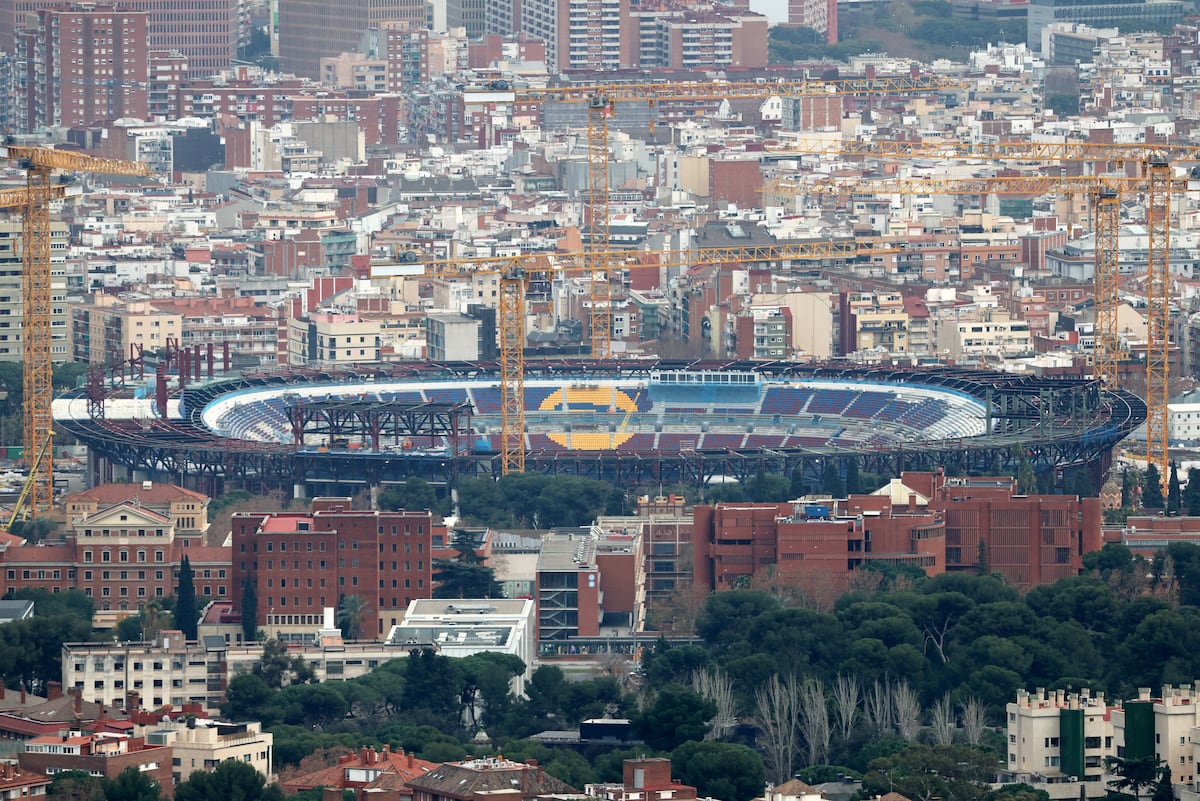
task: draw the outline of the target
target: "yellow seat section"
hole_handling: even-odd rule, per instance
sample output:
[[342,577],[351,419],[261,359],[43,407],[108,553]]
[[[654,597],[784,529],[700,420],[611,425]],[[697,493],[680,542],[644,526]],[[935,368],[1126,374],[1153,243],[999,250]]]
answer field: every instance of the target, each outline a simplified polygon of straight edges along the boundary
[[633,435],[628,433],[587,432],[551,432],[547,435],[552,441],[568,449],[588,451],[594,451],[611,450],[626,444]]

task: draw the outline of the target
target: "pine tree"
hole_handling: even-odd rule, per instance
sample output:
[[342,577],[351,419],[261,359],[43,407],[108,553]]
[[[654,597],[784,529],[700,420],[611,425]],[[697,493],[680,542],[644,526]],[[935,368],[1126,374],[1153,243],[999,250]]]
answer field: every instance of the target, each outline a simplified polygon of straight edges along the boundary
[[198,612],[197,608],[194,581],[194,574],[187,555],[183,556],[180,566],[174,614],[175,627],[182,632],[186,640],[196,640],[197,634]]
[[836,499],[845,498],[845,489],[836,463],[831,459],[827,458],[824,469],[822,488],[823,492]]
[[1173,461],[1170,464],[1170,471],[1168,483],[1167,508],[1168,514],[1178,514],[1182,506],[1182,496],[1177,463]]
[[248,575],[243,581],[241,610],[242,616],[242,629],[245,642],[252,643],[257,640],[257,607],[256,584],[252,575]]
[[847,495],[858,494],[862,492],[860,474],[857,459],[852,458],[847,460],[845,475],[845,486]]
[[1146,509],[1162,509],[1164,505],[1161,476],[1155,465],[1149,464],[1145,472],[1142,493],[1142,506]]

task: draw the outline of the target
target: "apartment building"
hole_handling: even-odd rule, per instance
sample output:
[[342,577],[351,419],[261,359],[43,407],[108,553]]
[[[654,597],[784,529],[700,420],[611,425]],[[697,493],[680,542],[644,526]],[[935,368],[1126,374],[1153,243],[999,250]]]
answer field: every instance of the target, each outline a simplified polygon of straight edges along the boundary
[[1140,688],[1135,698],[1107,702],[1104,695],[1039,689],[1034,692],[1019,691],[1015,702],[1007,704],[1008,765],[999,778],[1003,781],[1025,782],[1050,794],[1052,800],[1103,796],[1112,777],[1106,772],[1105,759],[1111,757],[1134,759],[1152,756],[1171,769],[1176,794],[1197,791],[1197,759],[1200,755],[1200,715],[1196,712],[1200,686],[1165,686],[1157,696],[1150,688]]
[[[232,677],[251,670],[263,655],[262,643],[227,645],[223,636],[202,634],[209,629],[203,626],[200,641],[187,642],[180,631],[164,631],[156,641],[147,643],[121,642],[66,643],[63,648],[63,684],[85,700],[116,709],[133,709],[143,705],[154,709],[166,704],[179,708],[192,703],[216,710]],[[323,615],[317,614],[317,623],[305,626],[306,637],[295,635],[288,652],[308,661],[319,681],[348,679],[364,675],[390,659],[406,657],[409,649],[376,642],[362,644],[320,641],[312,635],[321,628]],[[272,636],[288,633],[272,626],[263,628]]]
[[228,347],[231,360],[236,365],[286,364],[286,320],[275,310],[260,306],[251,297],[233,298],[208,298],[186,297],[150,301],[152,307],[158,311],[180,315],[180,347],[214,345],[218,350]]
[[0,801],[21,801],[25,799],[44,797],[52,780],[45,775],[35,771],[21,769],[18,764],[10,761],[5,761],[0,764]]
[[243,582],[252,581],[256,590],[258,623],[269,630],[281,626],[316,626],[325,607],[336,607],[343,596],[359,595],[371,611],[372,621],[363,623],[364,636],[375,638],[383,634],[386,626],[396,625],[412,600],[432,597],[432,514],[428,511],[355,511],[347,498],[314,498],[311,514],[235,514],[232,527],[234,606],[240,608]]
[[1008,750],[1006,775],[1017,781],[1027,782],[1049,793],[1052,799],[1076,799],[1081,797],[1081,789],[1089,797],[1102,797],[1106,791],[1103,763],[1104,756],[1115,754],[1114,743],[1115,726],[1103,692],[1093,696],[1086,690],[1080,693],[1039,688],[1034,692],[1018,691],[1016,701],[1006,705]]
[[849,336],[842,339],[846,354],[862,351],[880,351],[895,355],[907,355],[909,348],[908,336],[909,320],[903,297],[897,293],[850,293],[846,298],[843,319],[852,330],[848,331]]
[[128,358],[136,345],[146,352],[166,348],[168,340],[179,341],[182,331],[182,315],[157,308],[149,300],[127,301],[113,295],[96,293],[86,300],[70,305],[71,335],[71,359],[87,363],[105,363],[114,358],[118,361]]
[[16,36],[18,57],[25,60],[26,70],[17,84],[18,108],[28,112],[18,123],[20,132],[31,132],[38,128],[51,126],[78,127],[125,117],[147,118],[148,112],[149,49],[148,44],[149,16],[146,11],[133,11],[124,6],[78,4],[67,7],[41,9],[28,17]]
[[171,770],[173,783],[177,784],[199,771],[210,771],[222,762],[232,760],[249,764],[269,780],[273,773],[273,733],[263,731],[260,722],[225,722],[190,716],[185,720],[164,720],[137,727],[136,734],[144,738],[146,744],[169,747],[172,753]]
[[[238,0],[124,0],[116,6],[124,13],[141,13],[149,15],[146,33],[135,50],[176,51],[187,60],[191,78],[204,78],[229,68],[236,55],[239,37]],[[0,0],[0,49],[12,52],[28,14],[36,14],[45,10],[62,8],[61,0]],[[96,65],[107,68],[108,60],[114,53],[97,53],[103,58]],[[119,65],[113,63],[114,73]]]
[[334,6],[319,0],[280,0],[278,14],[279,57],[282,71],[314,79],[320,77],[320,59],[356,50],[364,34],[371,28],[377,28],[386,23],[403,23],[413,29],[428,28],[430,11],[424,0],[354,0]]
[[[694,507],[693,580],[696,587],[709,590],[732,589],[760,571],[770,567],[783,582],[832,594],[845,589],[850,573],[870,561],[915,565],[932,576],[945,570],[946,527],[937,513],[904,505],[892,506],[890,498],[855,496],[841,505],[831,501],[793,504],[725,503]],[[863,507],[870,507],[870,514],[860,514]]]
[[640,630],[644,605],[645,584],[641,538],[637,534],[594,527],[590,529],[568,530],[552,533],[543,539],[536,566],[535,597],[538,613],[538,638],[543,641],[568,639],[577,636],[600,636],[602,621],[624,630]]
[[[23,244],[23,224],[14,216],[7,220],[0,220],[0,361],[20,361],[23,357]],[[69,233],[66,224],[59,220],[52,220],[51,225],[51,357],[56,362],[70,360],[69,318],[66,300],[67,291],[65,262],[69,241]]]

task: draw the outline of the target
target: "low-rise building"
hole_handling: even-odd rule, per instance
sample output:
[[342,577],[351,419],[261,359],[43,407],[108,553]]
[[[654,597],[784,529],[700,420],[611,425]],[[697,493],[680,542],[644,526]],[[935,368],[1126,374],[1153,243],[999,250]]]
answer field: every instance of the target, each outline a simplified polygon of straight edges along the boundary
[[526,665],[525,676],[514,678],[514,691],[521,693],[525,679],[531,675],[537,660],[535,607],[532,599],[425,599],[411,601],[400,624],[392,627],[387,639],[390,645],[411,648],[422,645],[432,645],[444,656],[463,657],[483,652],[504,653],[519,657]]
[[25,749],[18,757],[21,768],[39,772],[48,776],[67,771],[82,771],[93,776],[115,779],[120,773],[131,767],[146,775],[158,784],[165,799],[173,796],[172,767],[172,749],[167,746],[147,744],[143,738],[111,733],[89,733],[79,729],[68,729],[61,733],[33,738],[25,743]]
[[411,801],[412,791],[408,786],[410,781],[440,766],[438,763],[420,759],[402,749],[394,752],[385,744],[381,750],[363,747],[359,752],[343,755],[337,764],[284,782],[283,787],[290,794],[318,788],[325,788],[353,792],[357,801]]
[[22,801],[46,796],[46,791],[52,780],[44,774],[31,770],[21,769],[17,763],[10,761],[0,762],[0,801]]
[[269,780],[273,773],[273,734],[263,731],[259,722],[223,722],[190,716],[184,721],[166,721],[139,728],[138,733],[148,745],[168,746],[172,750],[171,771],[174,784],[185,781],[196,771],[210,771],[222,762],[232,760],[249,764]]
[[1200,721],[1196,700],[1200,697],[1200,683],[1193,687],[1165,685],[1157,697],[1149,688],[1139,688],[1136,698],[1107,702],[1104,695],[1039,689],[1034,692],[1019,691],[1015,702],[1007,704],[1007,769],[1001,771],[1001,782],[1025,782],[1059,800],[1104,796],[1112,776],[1106,769],[1109,756],[1132,760],[1150,757],[1171,768],[1176,796],[1194,791],[1197,779],[1196,766],[1200,751],[1200,739],[1196,735]]
[[456,763],[447,763],[409,781],[413,801],[471,801],[502,793],[506,801],[534,801],[541,796],[577,792],[574,788],[544,771],[539,765],[515,762],[499,756],[472,759]]

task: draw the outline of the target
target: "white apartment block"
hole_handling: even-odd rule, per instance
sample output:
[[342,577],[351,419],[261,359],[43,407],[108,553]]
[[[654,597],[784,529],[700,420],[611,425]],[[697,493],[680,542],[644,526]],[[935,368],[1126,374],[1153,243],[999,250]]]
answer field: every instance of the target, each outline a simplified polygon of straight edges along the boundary
[[1152,754],[1170,767],[1177,797],[1190,801],[1200,800],[1200,784],[1195,766],[1200,753],[1200,717],[1197,713],[1200,683],[1195,687],[1165,686],[1157,697],[1147,688],[1140,689],[1137,698],[1109,704],[1103,694],[1075,693],[1041,689],[1018,692],[1016,701],[1007,705],[1007,769],[1001,771],[1001,782],[1024,782],[1049,793],[1052,799],[1078,799],[1084,791],[1087,797],[1103,797],[1112,778],[1105,770],[1106,757],[1136,758]]

